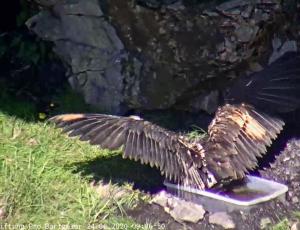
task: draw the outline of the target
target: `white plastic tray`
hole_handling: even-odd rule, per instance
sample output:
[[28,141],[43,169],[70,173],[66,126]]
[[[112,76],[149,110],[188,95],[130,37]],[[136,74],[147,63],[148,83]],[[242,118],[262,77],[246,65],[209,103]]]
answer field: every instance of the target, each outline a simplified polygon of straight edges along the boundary
[[188,187],[178,185],[170,183],[165,180],[164,184],[167,188],[167,191],[188,200],[201,204],[206,207],[210,211],[231,211],[237,209],[246,209],[251,206],[259,204],[273,199],[278,198],[284,199],[284,195],[288,190],[288,186],[272,181],[254,176],[247,176],[247,182],[239,189],[246,189],[248,194],[254,193],[253,197],[245,195],[242,197],[238,197],[238,194],[223,194],[216,191],[203,191],[196,189]]

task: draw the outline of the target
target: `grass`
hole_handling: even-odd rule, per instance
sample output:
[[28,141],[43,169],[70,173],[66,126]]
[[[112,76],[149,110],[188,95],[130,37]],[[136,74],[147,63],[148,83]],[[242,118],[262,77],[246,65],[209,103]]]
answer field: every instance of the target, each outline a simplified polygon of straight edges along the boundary
[[[18,224],[42,226],[48,223],[53,225],[64,224],[81,226],[81,230],[87,226],[101,224],[109,227],[118,224],[130,225],[134,222],[127,218],[124,210],[134,207],[139,201],[147,199],[149,196],[134,189],[131,183],[121,182],[109,182],[112,176],[109,172],[113,170],[118,174],[119,153],[102,150],[77,140],[67,138],[51,125],[44,122],[35,121],[35,109],[26,103],[10,101],[8,97],[2,97],[0,104],[1,108],[0,115],[0,209],[2,213],[0,217],[0,227],[3,223],[14,225]],[[83,162],[94,162],[95,158],[99,161],[110,162],[111,168],[102,167],[102,172],[96,176],[92,172],[84,172]],[[103,178],[109,186],[109,193],[103,195],[100,185],[90,185],[95,178],[100,182]],[[122,191],[122,196],[116,196],[115,191]],[[14,108],[16,116],[10,115]],[[131,170],[130,174],[135,174],[136,170]]]
[[290,228],[288,219],[285,218],[285,219],[280,222],[273,227],[273,230],[289,230]]
[[193,126],[191,131],[187,133],[187,136],[191,141],[195,140],[195,141],[203,139],[207,137],[208,135],[206,131],[201,128],[197,126]]
[[[291,229],[291,226],[290,221],[286,218],[285,218],[273,227],[272,230],[287,230]],[[292,219],[295,219],[293,220],[299,222],[300,218],[300,212],[298,211],[294,212],[293,211]]]
[[76,169],[69,166],[75,163],[84,160],[90,160],[100,155],[106,156],[110,153],[107,151],[100,151],[96,148],[80,142],[63,138],[59,132],[52,127],[41,123],[27,123],[0,113],[0,127],[1,131],[0,142],[1,164],[0,169],[1,173],[0,178],[1,185],[0,192],[1,202],[6,214],[6,220],[10,223],[58,223],[89,224],[105,219],[117,209],[122,210],[122,205],[131,203],[134,206],[134,201],[138,200],[138,196],[132,196],[136,191],[131,190],[128,184],[126,188],[128,192],[125,198],[117,200],[110,198],[101,200],[89,183],[88,178],[82,178],[79,173],[74,175],[73,171]]

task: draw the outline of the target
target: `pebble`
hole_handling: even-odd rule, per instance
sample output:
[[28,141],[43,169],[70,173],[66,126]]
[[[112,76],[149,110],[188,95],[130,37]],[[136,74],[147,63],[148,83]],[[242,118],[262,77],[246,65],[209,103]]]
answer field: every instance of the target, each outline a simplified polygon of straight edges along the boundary
[[295,204],[299,202],[299,198],[295,196],[292,198],[292,203]]
[[181,222],[185,221],[186,222],[196,223],[204,218],[205,211],[201,205],[199,205],[189,202],[184,201],[180,201],[179,204],[172,209],[170,209],[170,214],[176,221]]
[[152,203],[158,204],[159,205],[163,207],[166,207],[167,205],[167,201],[170,196],[164,191],[159,192],[157,195],[155,195],[151,202]]
[[296,222],[291,225],[291,229],[289,230],[300,230],[300,223],[298,222]]
[[197,204],[183,200],[169,194],[164,191],[163,191],[159,193],[152,199],[152,202],[157,204],[163,207],[165,211],[165,212],[169,213],[178,223],[187,222],[196,223],[203,219],[204,215],[206,211],[204,210],[202,205]]
[[225,212],[216,212],[209,216],[209,223],[219,225],[223,227],[225,229],[233,229],[235,228],[235,224],[232,219],[231,216],[227,215],[229,214]]
[[272,222],[271,222],[270,218],[266,217],[267,218],[262,218],[260,222],[260,228],[263,229],[267,229]]

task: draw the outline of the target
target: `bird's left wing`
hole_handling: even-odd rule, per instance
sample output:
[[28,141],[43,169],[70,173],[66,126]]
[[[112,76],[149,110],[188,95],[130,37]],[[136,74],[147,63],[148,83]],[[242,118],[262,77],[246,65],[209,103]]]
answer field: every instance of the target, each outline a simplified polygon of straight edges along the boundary
[[257,166],[257,158],[262,156],[266,151],[266,147],[271,145],[272,142],[277,136],[283,128],[284,122],[280,119],[257,111],[251,106],[243,104],[237,105],[228,105],[220,107],[216,113],[215,117],[209,126],[208,131],[209,137],[204,147],[206,154],[207,168],[215,177],[216,181],[242,179],[245,175],[245,173]]
[[123,157],[136,160],[140,160],[143,163],[158,167],[162,174],[174,181],[181,184],[194,186],[200,189],[204,189],[206,181],[205,175],[201,174],[202,160],[201,151],[203,151],[202,147],[196,151],[185,142],[183,138],[176,134],[150,122],[140,119],[129,117],[124,117],[100,114],[66,114],[56,116],[50,119],[59,127],[63,128],[64,132],[68,133],[69,136],[80,136],[80,140],[88,141],[93,145],[98,145],[102,148],[105,148],[113,150],[122,148],[123,152]]

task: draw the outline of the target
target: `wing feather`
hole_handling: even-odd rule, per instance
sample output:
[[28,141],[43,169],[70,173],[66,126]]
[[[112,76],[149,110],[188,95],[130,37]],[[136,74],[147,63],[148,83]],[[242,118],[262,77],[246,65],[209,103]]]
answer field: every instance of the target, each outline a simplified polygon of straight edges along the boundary
[[116,149],[120,148],[123,144],[125,140],[124,129],[124,127],[120,127],[116,129],[112,135],[112,139],[109,144],[108,142],[107,148],[110,149]]
[[[164,165],[165,162],[160,158],[160,154],[157,152],[159,152],[158,149],[159,149],[158,147],[159,143],[158,143],[153,139],[151,139],[151,142],[153,146],[152,145],[153,149],[153,153],[154,157],[153,157],[156,167],[160,167],[163,170],[165,166]],[[159,163],[160,161],[160,165]]]
[[131,157],[130,157],[132,152],[133,146],[134,133],[131,131],[129,131],[127,137],[127,139],[125,143],[128,143],[125,145],[125,149],[123,154],[124,158],[128,158],[131,159]]
[[233,179],[242,179],[249,170],[255,168],[257,165],[257,158],[266,153],[268,147],[281,131],[285,123],[281,120],[259,112],[252,107],[244,104],[238,105],[228,105],[228,104],[218,109],[214,119],[211,123],[208,130],[209,137],[204,147],[209,154],[207,154],[208,169],[215,174],[216,178],[220,180]]
[[[104,127],[107,126],[107,119],[102,119],[94,126],[86,129],[81,130],[80,128],[74,129],[73,132],[76,132],[77,135],[81,136],[79,140],[86,141],[88,140],[91,141],[91,138],[95,138],[96,135],[99,134],[100,131],[103,130]],[[75,131],[79,130],[78,131],[78,132]],[[80,132],[81,131],[83,132]]]
[[[124,141],[124,135],[123,131],[124,129],[122,126],[122,124],[115,124],[113,125],[112,125],[109,131],[109,132],[106,133],[106,138],[105,136],[103,140],[101,146],[104,148],[115,149],[121,147],[122,144],[121,143],[122,139]],[[120,137],[121,139],[119,139]]]
[[[67,132],[71,131],[72,130],[79,132],[81,132],[81,130],[84,130],[84,132],[87,132],[88,130],[93,128],[99,121],[97,120],[83,120],[72,124],[69,126],[64,128],[64,131]],[[78,134],[74,134],[74,135],[78,135],[79,133]]]
[[147,161],[150,165],[151,167],[151,161],[150,159],[148,150],[146,142],[147,140],[146,136],[143,132],[142,136],[143,134],[141,141],[141,152],[143,153],[145,160],[146,163]]
[[156,167],[169,179],[181,184],[193,186],[204,190],[206,181],[203,181],[201,175],[202,160],[198,157],[198,153],[183,142],[178,135],[170,131],[164,129],[152,123],[140,119],[136,119],[129,117],[122,117],[99,114],[66,114],[56,116],[50,119],[60,127],[67,133],[72,136],[79,136],[80,140],[89,141],[90,144],[97,145],[103,148],[107,148],[113,150],[122,147],[123,153],[122,157],[141,161],[141,163],[149,164]]
[[87,138],[89,140],[90,144],[94,145],[101,142],[102,146],[105,139],[114,129],[111,124],[106,122],[101,127],[100,125],[101,129],[99,128],[95,128],[95,131],[97,131],[97,134],[94,136],[89,136],[91,135],[84,137]]

